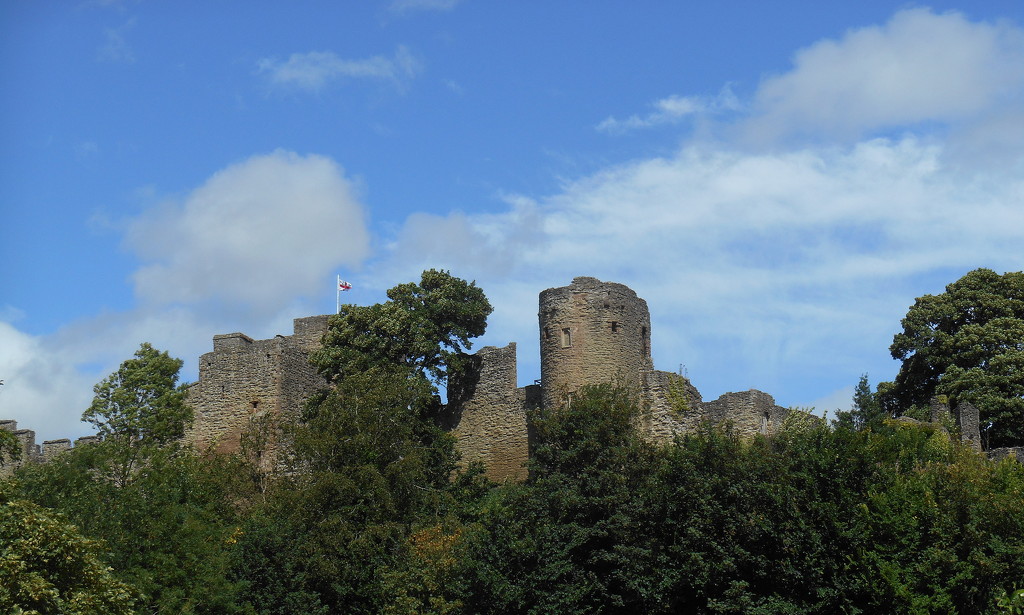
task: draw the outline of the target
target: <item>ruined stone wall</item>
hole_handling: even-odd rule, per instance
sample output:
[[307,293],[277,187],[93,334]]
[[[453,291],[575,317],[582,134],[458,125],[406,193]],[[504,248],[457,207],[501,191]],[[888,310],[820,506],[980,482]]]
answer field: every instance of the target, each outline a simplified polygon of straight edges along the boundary
[[650,317],[646,302],[626,286],[589,277],[576,277],[569,286],[549,289],[540,292],[539,309],[541,367],[541,384],[543,391],[543,402],[546,407],[556,407],[566,395],[586,384],[596,384],[617,380],[623,385],[640,387],[641,373],[652,368],[650,346]]
[[[18,429],[16,420],[0,420],[0,428],[12,432],[18,440],[21,446],[21,457],[17,461],[0,464],[0,478],[11,476],[16,469],[28,463],[41,463],[50,461],[60,454],[72,448],[72,441],[67,439],[46,440],[40,445],[35,442],[36,435],[34,430],[26,429]],[[98,436],[84,436],[75,440],[74,446],[78,446],[99,440]]]
[[643,373],[642,392],[642,400],[646,410],[641,422],[641,429],[653,442],[668,443],[678,434],[696,430],[704,419],[701,394],[686,378],[674,373],[655,370],[649,370]]
[[777,405],[771,395],[757,390],[727,393],[712,401],[702,401],[701,394],[688,379],[674,373],[652,370],[644,375],[644,398],[647,411],[643,419],[643,427],[647,436],[657,442],[670,442],[676,435],[695,432],[703,425],[730,426],[737,433],[745,436],[770,435],[776,432],[791,410]]
[[527,389],[517,387],[516,343],[512,342],[503,348],[483,347],[473,357],[474,368],[461,382],[457,382],[450,390],[457,391],[458,399],[451,399],[447,410],[446,425],[456,437],[463,467],[472,462],[482,462],[487,470],[487,476],[496,481],[525,479],[529,448],[526,410],[527,404]]
[[759,434],[769,436],[776,433],[790,411],[786,408],[776,405],[773,396],[758,390],[751,389],[743,392],[726,393],[714,401],[702,403],[702,410],[713,424],[731,424],[736,432],[743,435],[752,435]]
[[211,448],[221,452],[238,451],[242,435],[256,416],[297,416],[305,398],[324,383],[308,360],[309,351],[318,345],[327,327],[327,315],[294,320],[294,336],[279,336],[266,340],[255,340],[241,333],[213,336],[214,351],[200,357],[199,380],[188,389],[187,403],[195,410],[195,420],[185,439],[201,449]]

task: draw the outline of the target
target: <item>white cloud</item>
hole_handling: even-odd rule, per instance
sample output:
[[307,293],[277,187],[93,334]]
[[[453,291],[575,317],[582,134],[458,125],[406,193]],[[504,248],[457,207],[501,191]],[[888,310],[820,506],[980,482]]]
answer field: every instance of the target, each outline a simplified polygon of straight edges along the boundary
[[148,304],[200,303],[207,302],[236,305],[262,313],[276,313],[296,297],[315,292],[335,267],[357,265],[367,256],[369,243],[364,210],[352,181],[344,176],[343,170],[329,158],[279,151],[268,155],[256,156],[218,172],[180,203],[170,203],[131,222],[126,244],[147,263],[134,274],[137,295]]
[[936,14],[925,8],[899,11],[886,24],[851,30],[838,40],[823,40],[796,53],[792,71],[763,80],[757,92],[754,117],[742,127],[747,136],[759,142],[771,142],[786,135],[851,138],[879,130],[925,122],[960,122],[1002,109],[1019,108],[1024,104],[1024,32],[1009,23],[976,23],[955,12]]
[[462,1],[460,0],[394,0],[390,5],[389,9],[392,13],[401,14],[406,14],[418,11],[450,11]]
[[740,103],[727,85],[716,97],[685,96],[673,95],[653,102],[654,110],[642,116],[633,115],[623,120],[608,117],[596,126],[596,130],[616,134],[621,134],[629,131],[677,123],[688,117],[716,113],[723,111],[737,111]]
[[113,371],[145,341],[184,360],[182,380],[195,380],[199,355],[212,350],[211,339],[214,334],[241,330],[259,339],[291,333],[291,318],[327,311],[317,298],[333,297],[334,275],[341,266],[357,267],[368,254],[369,242],[364,209],[353,181],[330,158],[279,151],[268,155],[256,156],[217,172],[180,202],[168,202],[126,223],[126,243],[144,262],[134,275],[139,305],[127,312],[107,313],[74,322],[49,335],[34,336],[17,329],[14,323],[24,315],[13,306],[0,311],[0,418],[15,418],[21,427],[36,430],[38,440],[85,435],[91,428],[77,422],[91,400],[91,386]]
[[0,321],[0,378],[4,383],[0,388],[0,419],[15,419],[20,429],[31,429],[37,432],[37,444],[47,439],[73,438],[90,432],[85,426],[73,427],[91,401],[91,381],[69,360],[63,348],[22,332],[9,323]]
[[272,84],[316,91],[330,83],[344,79],[372,79],[389,81],[399,85],[415,76],[421,69],[421,63],[405,46],[399,46],[392,57],[378,56],[362,59],[345,59],[332,52],[293,53],[286,61],[267,57],[257,62],[258,72],[267,74]]
[[1018,175],[960,172],[945,164],[943,146],[909,137],[900,140],[874,139],[850,147],[806,148],[770,154],[703,146],[684,147],[677,155],[621,165],[565,185],[558,193],[536,200],[517,198],[505,214],[410,217],[392,249],[392,261],[377,266],[385,280],[405,279],[424,267],[443,266],[462,276],[476,279],[502,310],[494,315],[507,323],[493,328],[485,343],[519,342],[521,382],[536,376],[536,294],[543,288],[565,285],[577,274],[627,283],[647,299],[653,313],[655,363],[661,368],[674,370],[683,362],[706,395],[754,387],[773,393],[786,405],[810,405],[816,399],[794,398],[791,392],[820,386],[815,398],[854,383],[862,372],[872,372],[873,381],[891,378],[887,349],[899,321],[926,278],[948,283],[979,265],[1012,271],[1023,267],[1018,248],[1024,236],[1024,178]]

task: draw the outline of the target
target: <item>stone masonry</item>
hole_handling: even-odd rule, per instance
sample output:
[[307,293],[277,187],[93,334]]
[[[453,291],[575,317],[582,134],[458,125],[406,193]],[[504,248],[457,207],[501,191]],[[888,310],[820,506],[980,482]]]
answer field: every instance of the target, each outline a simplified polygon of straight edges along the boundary
[[478,461],[485,465],[489,477],[498,480],[523,478],[530,447],[526,408],[535,407],[555,408],[571,400],[573,393],[582,386],[610,382],[637,389],[645,410],[640,428],[652,441],[669,442],[677,435],[694,431],[704,423],[731,424],[740,434],[772,434],[790,411],[775,404],[773,397],[757,390],[727,394],[712,402],[703,402],[700,393],[685,377],[652,369],[650,316],[646,302],[626,286],[589,277],[576,277],[569,286],[544,290],[540,293],[538,313],[541,361],[541,385],[516,389],[515,344],[503,348],[485,347],[474,356],[478,365],[476,386],[457,385],[460,395],[450,403],[448,425],[457,436],[463,463]]
[[213,352],[202,355],[199,362],[199,379],[188,388],[187,401],[195,410],[195,420],[185,438],[202,449],[212,449],[223,452],[239,451],[242,435],[255,419],[265,416],[282,417],[297,417],[307,396],[327,384],[308,361],[309,353],[318,347],[327,328],[328,315],[294,319],[294,334],[290,336],[279,335],[268,340],[255,340],[241,333],[217,335],[213,339]]
[[[34,431],[29,429],[18,429],[16,420],[0,420],[0,428],[14,433],[20,445],[21,455],[17,462],[0,464],[0,478],[11,476],[16,469],[26,463],[40,463],[49,461],[61,453],[72,448],[72,442],[68,439],[47,440],[41,444],[36,444],[36,435]],[[99,436],[84,436],[75,440],[75,447],[97,441]]]

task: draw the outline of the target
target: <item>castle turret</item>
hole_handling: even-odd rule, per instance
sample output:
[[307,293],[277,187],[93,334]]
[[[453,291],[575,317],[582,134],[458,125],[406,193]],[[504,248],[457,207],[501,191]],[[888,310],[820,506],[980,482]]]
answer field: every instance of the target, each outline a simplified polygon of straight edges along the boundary
[[615,381],[622,384],[641,386],[641,372],[652,369],[650,345],[650,316],[646,302],[627,286],[590,277],[576,277],[569,286],[543,290],[540,295],[539,311],[541,362],[541,377],[544,406],[553,408],[566,396],[584,385]]

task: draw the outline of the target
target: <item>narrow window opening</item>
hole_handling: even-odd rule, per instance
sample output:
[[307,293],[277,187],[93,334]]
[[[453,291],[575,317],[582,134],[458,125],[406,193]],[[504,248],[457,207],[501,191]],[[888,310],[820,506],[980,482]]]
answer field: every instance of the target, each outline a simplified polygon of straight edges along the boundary
[[610,326],[611,324],[611,330],[614,334],[615,333],[617,332],[619,327],[617,321],[611,321]]
[[550,339],[551,337],[550,328],[545,326],[544,331],[544,335],[545,339]]
[[571,332],[570,328],[563,328],[562,331],[562,340],[561,340],[563,348],[570,348],[572,345],[572,339]]

